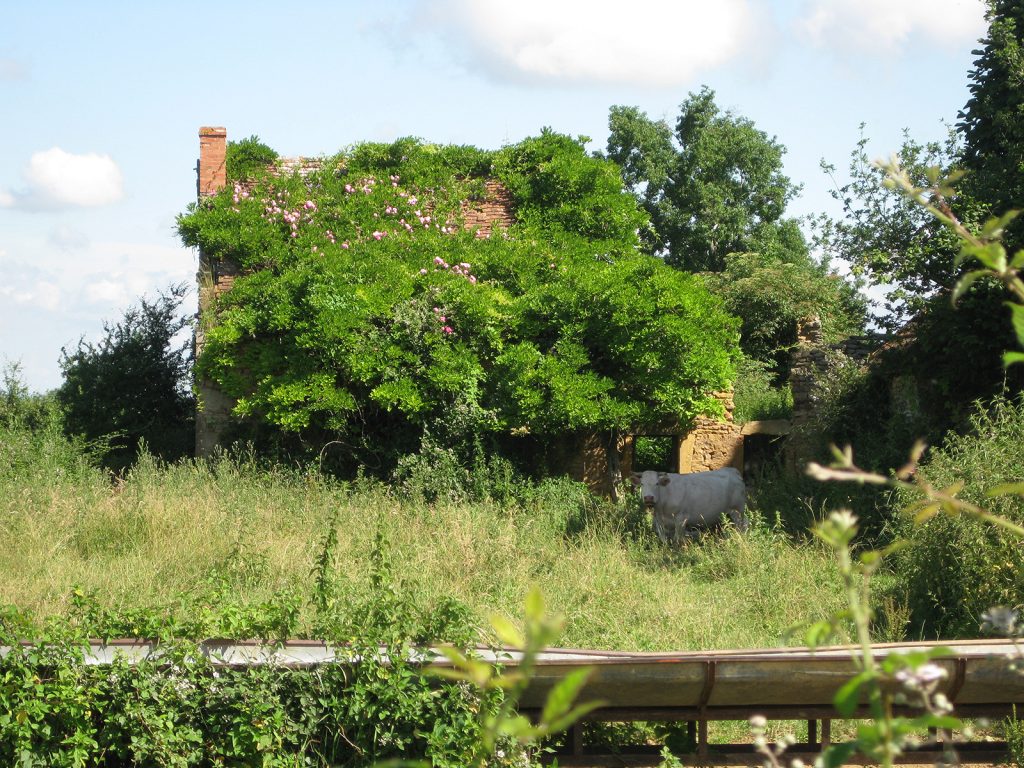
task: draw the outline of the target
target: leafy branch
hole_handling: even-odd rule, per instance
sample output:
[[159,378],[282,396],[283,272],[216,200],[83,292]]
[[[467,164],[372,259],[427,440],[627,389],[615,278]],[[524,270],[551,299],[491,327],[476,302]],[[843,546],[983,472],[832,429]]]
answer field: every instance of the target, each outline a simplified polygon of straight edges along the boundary
[[[961,222],[953,212],[948,201],[954,193],[954,185],[964,174],[957,170],[944,177],[938,167],[927,168],[928,187],[917,187],[897,159],[893,158],[878,165],[888,174],[883,183],[889,188],[900,191],[951,230],[959,238],[960,250],[955,260],[956,268],[973,259],[982,265],[965,273],[958,281],[953,290],[952,297],[954,304],[979,278],[997,278],[1016,297],[1016,303],[1008,303],[1012,313],[1012,323],[1019,346],[1024,347],[1024,279],[1020,276],[1024,265],[1024,248],[1009,256],[1002,240],[1007,227],[1020,213],[1017,209],[988,219],[978,232],[973,232]],[[1003,354],[1005,365],[1024,362],[1024,351],[1008,351]]]
[[592,701],[576,704],[576,700],[592,674],[592,669],[584,667],[570,672],[552,688],[535,723],[517,711],[522,697],[534,675],[540,653],[555,642],[562,632],[564,619],[546,612],[541,592],[535,586],[526,598],[524,630],[520,631],[508,618],[498,614],[492,615],[490,621],[497,636],[506,646],[521,649],[521,657],[514,670],[503,670],[492,664],[472,657],[452,647],[442,647],[437,650],[451,662],[452,667],[433,666],[428,670],[436,676],[467,683],[485,693],[499,690],[503,692],[503,699],[495,711],[480,710],[481,736],[474,766],[483,766],[503,737],[512,738],[524,745],[535,744],[542,739],[565,730],[590,712],[604,705],[603,701]]

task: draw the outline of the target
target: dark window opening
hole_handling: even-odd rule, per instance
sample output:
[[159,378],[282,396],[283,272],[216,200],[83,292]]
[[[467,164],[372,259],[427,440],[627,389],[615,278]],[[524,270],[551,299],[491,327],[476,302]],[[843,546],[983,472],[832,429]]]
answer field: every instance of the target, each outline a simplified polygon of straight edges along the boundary
[[676,459],[676,438],[670,434],[661,436],[635,436],[633,446],[633,460],[632,465],[633,471],[641,472],[648,470],[653,470],[663,472],[674,472],[678,471]]

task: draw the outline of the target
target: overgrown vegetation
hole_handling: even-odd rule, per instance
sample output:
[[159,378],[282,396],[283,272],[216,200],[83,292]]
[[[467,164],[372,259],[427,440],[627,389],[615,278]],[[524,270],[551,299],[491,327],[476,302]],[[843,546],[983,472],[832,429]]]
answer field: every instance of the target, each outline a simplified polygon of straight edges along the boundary
[[81,338],[73,352],[63,348],[60,363],[64,381],[55,394],[63,413],[63,424],[68,434],[97,446],[103,465],[116,472],[124,471],[137,460],[141,442],[154,455],[165,461],[174,461],[193,452],[195,400],[191,390],[191,337],[191,318],[181,316],[180,307],[187,292],[185,285],[175,285],[153,300],[144,298],[127,310],[117,323],[104,322],[104,336],[96,344]]
[[[717,407],[711,393],[729,384],[737,351],[735,322],[697,280],[639,252],[636,232],[645,219],[611,163],[586,156],[581,142],[546,132],[496,152],[430,145],[406,138],[390,145],[363,144],[324,162],[320,171],[306,176],[262,175],[251,185],[237,185],[193,208],[178,221],[182,238],[212,260],[230,260],[247,270],[204,319],[206,339],[196,370],[237,401],[236,415],[275,430],[294,456],[332,446],[326,458],[351,477],[358,467],[385,477],[401,460],[435,443],[453,451],[465,467],[479,446],[513,457],[524,450],[535,460],[545,442],[570,432],[623,430],[644,421],[686,420]],[[463,229],[462,202],[478,200],[490,178],[502,183],[513,198],[516,223],[484,240]]]
[[[795,544],[765,524],[746,536],[717,536],[678,552],[657,542],[641,509],[597,501],[581,485],[562,479],[536,484],[496,472],[494,486],[463,486],[464,474],[448,479],[461,501],[438,496],[428,505],[412,476],[406,485],[385,485],[364,479],[346,484],[313,470],[285,469],[242,453],[208,462],[159,463],[147,455],[115,482],[57,429],[29,430],[8,426],[0,439],[0,495],[6,507],[0,523],[0,605],[0,645],[18,638],[46,642],[3,657],[0,676],[13,683],[0,688],[0,756],[32,765],[147,764],[370,765],[376,758],[425,756],[433,765],[464,765],[478,747],[479,709],[499,702],[424,676],[417,665],[376,663],[378,645],[404,660],[408,644],[444,640],[463,645],[479,640],[491,612],[515,617],[533,584],[567,620],[560,642],[569,646],[648,650],[773,645],[813,604],[818,618],[838,609],[838,586],[827,578],[830,557],[816,544]],[[371,663],[302,671],[270,666],[248,671],[215,669],[191,644],[204,637],[277,638],[306,636],[342,643]],[[79,641],[86,636],[159,637],[165,657],[137,666],[81,667]],[[511,742],[501,742],[498,766],[532,760]],[[17,409],[33,407],[15,394]]]

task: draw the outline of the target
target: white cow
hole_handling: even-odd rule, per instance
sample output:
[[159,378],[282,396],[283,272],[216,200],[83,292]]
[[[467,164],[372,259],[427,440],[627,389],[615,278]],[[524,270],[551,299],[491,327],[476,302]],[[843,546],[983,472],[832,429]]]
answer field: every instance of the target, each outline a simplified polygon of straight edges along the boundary
[[686,474],[667,473],[650,470],[631,474],[633,485],[641,488],[643,503],[652,513],[654,530],[662,541],[677,542],[692,535],[696,528],[716,525],[728,516],[740,532],[747,532],[749,523],[744,513],[745,501],[745,487],[741,474],[734,468],[729,468]]

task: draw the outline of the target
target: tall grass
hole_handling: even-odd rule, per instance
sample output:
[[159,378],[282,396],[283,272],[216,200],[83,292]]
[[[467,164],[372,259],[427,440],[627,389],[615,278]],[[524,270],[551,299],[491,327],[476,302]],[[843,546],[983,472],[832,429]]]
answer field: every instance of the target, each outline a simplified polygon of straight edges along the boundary
[[374,599],[374,561],[386,556],[392,588],[409,604],[423,611],[447,601],[463,604],[482,627],[491,611],[516,615],[531,584],[539,585],[553,608],[567,615],[566,645],[639,650],[775,646],[793,622],[830,616],[842,601],[829,556],[815,543],[796,543],[761,523],[744,537],[729,531],[677,550],[659,543],[638,505],[615,506],[594,500],[579,484],[553,480],[522,493],[517,501],[439,502],[432,504],[400,498],[393,487],[373,483],[341,484],[314,473],[262,466],[245,456],[163,466],[146,457],[120,481],[82,465],[74,472],[57,472],[60,462],[44,463],[37,444],[26,461],[16,447],[0,471],[0,573],[0,601],[32,612],[39,619],[68,613],[74,590],[122,613],[163,606],[170,615],[219,601],[251,606],[290,599],[299,611],[295,633],[312,633],[315,567],[327,540],[332,542],[325,574],[338,615],[360,610]]

